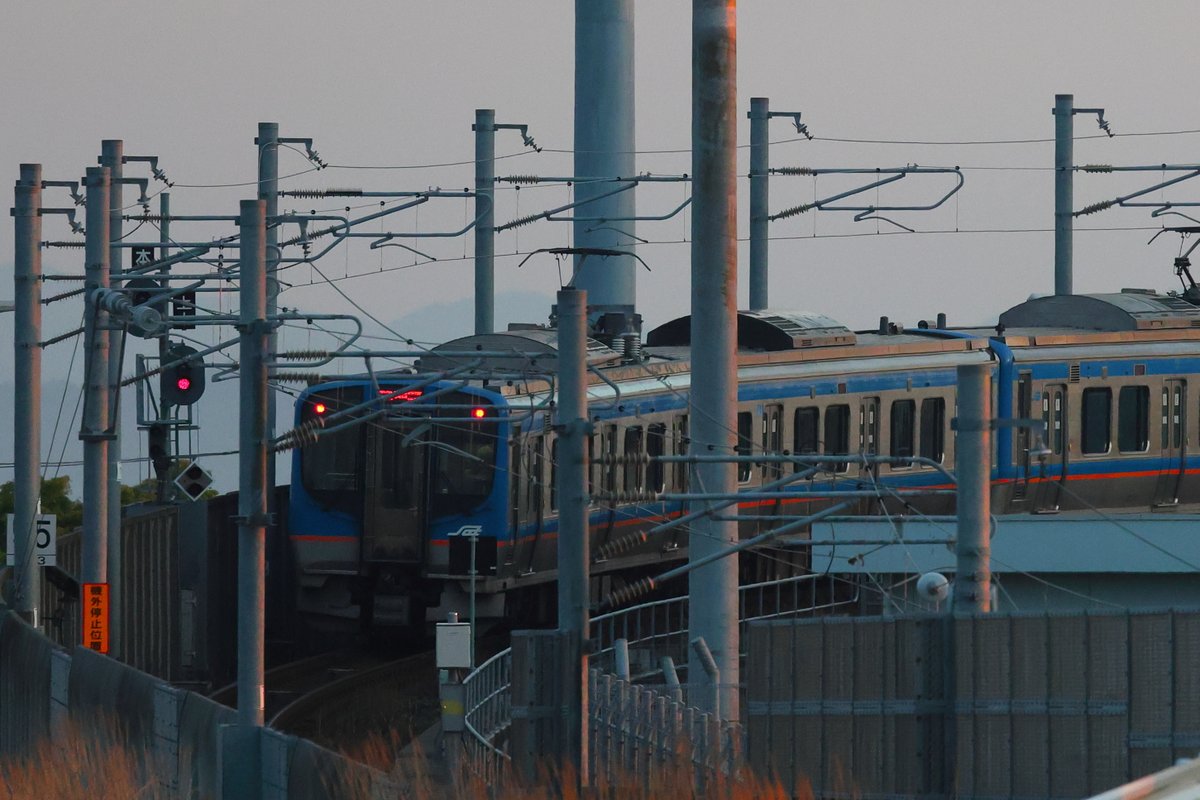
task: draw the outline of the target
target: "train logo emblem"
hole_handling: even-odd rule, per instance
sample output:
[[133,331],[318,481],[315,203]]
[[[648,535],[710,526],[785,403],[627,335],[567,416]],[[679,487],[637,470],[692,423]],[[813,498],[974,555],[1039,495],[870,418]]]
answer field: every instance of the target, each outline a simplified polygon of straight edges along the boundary
[[452,536],[479,537],[482,533],[483,527],[480,525],[464,525],[454,532],[448,535]]

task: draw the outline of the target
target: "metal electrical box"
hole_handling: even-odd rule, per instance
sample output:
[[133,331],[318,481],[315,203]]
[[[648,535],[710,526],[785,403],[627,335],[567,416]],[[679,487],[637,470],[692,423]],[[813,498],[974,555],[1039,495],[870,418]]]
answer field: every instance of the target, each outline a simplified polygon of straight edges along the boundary
[[467,623],[438,623],[436,627],[436,660],[438,669],[465,669],[471,667],[471,625]]

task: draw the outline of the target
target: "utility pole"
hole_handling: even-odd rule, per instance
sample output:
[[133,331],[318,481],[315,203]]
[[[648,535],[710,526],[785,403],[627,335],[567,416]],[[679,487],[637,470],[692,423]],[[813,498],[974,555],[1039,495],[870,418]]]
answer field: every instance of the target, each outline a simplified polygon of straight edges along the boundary
[[41,286],[42,270],[40,244],[41,239],[42,169],[40,164],[20,164],[20,178],[16,181],[13,213],[15,230],[14,275],[14,331],[15,381],[19,390],[14,393],[14,525],[15,569],[12,600],[15,611],[30,625],[37,627],[40,596],[40,574],[36,558],[36,524],[41,477],[40,447],[41,415]]
[[474,230],[475,262],[475,334],[485,334],[494,332],[494,243],[495,111],[491,109],[477,109],[473,129],[475,133],[475,200],[476,222]]
[[989,364],[971,364],[957,367],[958,415],[955,425],[956,433],[955,468],[957,480],[957,507],[958,523],[956,553],[956,576],[953,595],[954,611],[985,613],[990,611],[990,529],[991,409],[991,369]]
[[240,402],[239,431],[238,639],[238,723],[243,726],[257,727],[263,724],[264,703],[265,539],[268,520],[267,493],[267,438],[268,420],[267,349],[269,345],[269,327],[266,319],[267,297],[266,252],[266,203],[262,200],[243,200],[240,207],[240,333],[239,372]]
[[750,202],[749,263],[749,303],[751,311],[769,308],[768,263],[769,243],[769,99],[764,97],[751,98],[751,106],[748,116],[750,120]]
[[[579,177],[628,178],[635,176],[634,0],[575,0],[574,175]],[[593,247],[633,251],[635,225],[631,218],[636,215],[635,188],[580,207],[575,215],[586,218],[573,222],[573,244],[577,247]],[[636,303],[635,260],[629,256],[584,260],[585,255],[574,255],[575,286],[588,292],[593,314],[605,309],[622,310],[632,314]],[[580,182],[573,187],[577,203],[613,190],[614,183]]]
[[565,680],[563,705],[567,716],[567,756],[578,775],[581,786],[588,786],[588,658],[582,644],[589,638],[589,556],[586,469],[586,446],[588,430],[586,364],[587,348],[587,291],[567,287],[557,293],[558,357],[557,365],[559,386],[556,426],[558,433],[559,483],[558,618],[564,646]]
[[[736,0],[693,0],[692,33],[692,173],[693,177],[691,335],[693,381],[690,403],[690,455],[734,455],[735,449],[737,381],[736,362],[736,303],[737,285],[736,216]],[[710,649],[721,678],[719,713],[731,721],[739,718],[737,685],[739,679],[737,609],[738,563],[736,558],[724,558],[696,569],[689,575],[690,639],[702,637]],[[737,542],[737,524],[704,516],[690,526],[689,560],[696,561]],[[695,490],[722,496],[736,491],[736,465],[701,462],[691,467],[690,484]],[[689,683],[699,691],[689,697],[711,706],[711,685],[705,685],[705,669],[694,649],[689,656]]]
[[[120,458],[120,396],[124,331],[122,326],[113,325],[108,332],[109,344],[109,361],[108,380],[111,393],[109,426],[111,433],[107,451],[108,475],[107,535],[108,539],[107,551],[110,606],[110,655],[119,658],[122,654],[121,640],[122,616],[122,524]],[[100,165],[109,169],[108,233],[109,249],[108,264],[111,288],[119,288],[121,282],[112,279],[111,275],[122,272],[125,268],[120,243],[123,237],[123,140],[102,140],[102,151],[99,161]]]
[[[158,475],[159,470],[155,467],[157,481],[156,496],[159,503],[165,502],[170,482],[169,472],[172,458],[175,454],[174,427],[170,422],[172,413],[172,406],[168,399],[167,378],[166,373],[160,373],[159,388],[159,412],[158,416],[159,434],[156,439],[165,444],[165,452],[162,456],[168,468],[162,475]],[[169,255],[170,233],[170,193],[162,192],[159,196],[159,216],[160,245],[159,260],[164,259]],[[158,354],[160,366],[167,363],[170,343],[169,334],[170,328],[166,327],[158,337]],[[162,267],[161,272],[160,282],[165,290],[169,285],[169,267]],[[169,305],[163,309],[164,315],[170,315]]]
[[[266,218],[272,223],[265,230],[266,312],[268,318],[274,317],[278,309],[280,249],[278,245],[278,228],[275,221],[278,215],[279,135],[278,123],[260,122],[255,142],[258,150],[258,199],[264,201]],[[267,441],[273,440],[276,427],[276,399],[273,391],[267,391],[267,419],[264,435]],[[275,512],[276,459],[273,454],[267,461],[267,501],[271,512]],[[273,328],[268,333],[268,361],[274,362],[278,347],[277,331]]]
[[1055,295],[1069,295],[1073,293],[1073,124],[1074,113],[1073,94],[1055,95],[1055,107],[1053,113],[1055,117],[1055,238],[1054,243]]
[[113,436],[109,428],[109,359],[108,314],[102,309],[95,296],[97,289],[107,289],[109,284],[109,202],[110,172],[107,167],[88,167],[86,173],[85,291],[84,355],[85,394],[83,424],[80,432],[84,453],[83,522],[82,565],[80,579],[82,583],[106,583],[108,576],[108,457],[109,443]]

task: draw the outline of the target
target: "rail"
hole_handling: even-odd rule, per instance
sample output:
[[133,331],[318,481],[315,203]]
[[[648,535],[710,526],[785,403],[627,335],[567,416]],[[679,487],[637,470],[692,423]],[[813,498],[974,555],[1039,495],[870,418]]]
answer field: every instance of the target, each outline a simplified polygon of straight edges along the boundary
[[[610,673],[617,640],[622,639],[629,645],[632,677],[645,677],[660,671],[661,658],[668,657],[686,665],[688,620],[686,595],[646,603],[596,616],[591,621],[592,638],[596,647],[592,657],[592,665]],[[463,739],[467,765],[482,780],[491,785],[510,759],[506,749],[511,723],[511,678],[512,652],[510,647],[494,655],[466,677],[463,681],[466,735]],[[840,598],[837,590],[847,582],[827,575],[809,574],[739,586],[739,620],[743,641],[748,623],[769,618],[815,614],[858,602],[857,586]]]

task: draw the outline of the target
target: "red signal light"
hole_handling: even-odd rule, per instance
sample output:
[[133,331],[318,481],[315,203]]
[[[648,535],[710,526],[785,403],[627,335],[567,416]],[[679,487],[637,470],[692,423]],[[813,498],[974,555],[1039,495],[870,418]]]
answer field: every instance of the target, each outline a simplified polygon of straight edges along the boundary
[[322,403],[315,403],[314,410],[319,416],[325,413],[327,409],[326,405]]
[[477,408],[472,409],[471,416],[476,419],[483,419],[486,415],[486,410],[483,408]]
[[176,386],[179,391],[184,392],[188,391],[191,386],[191,379],[187,377],[179,377],[176,381]]

